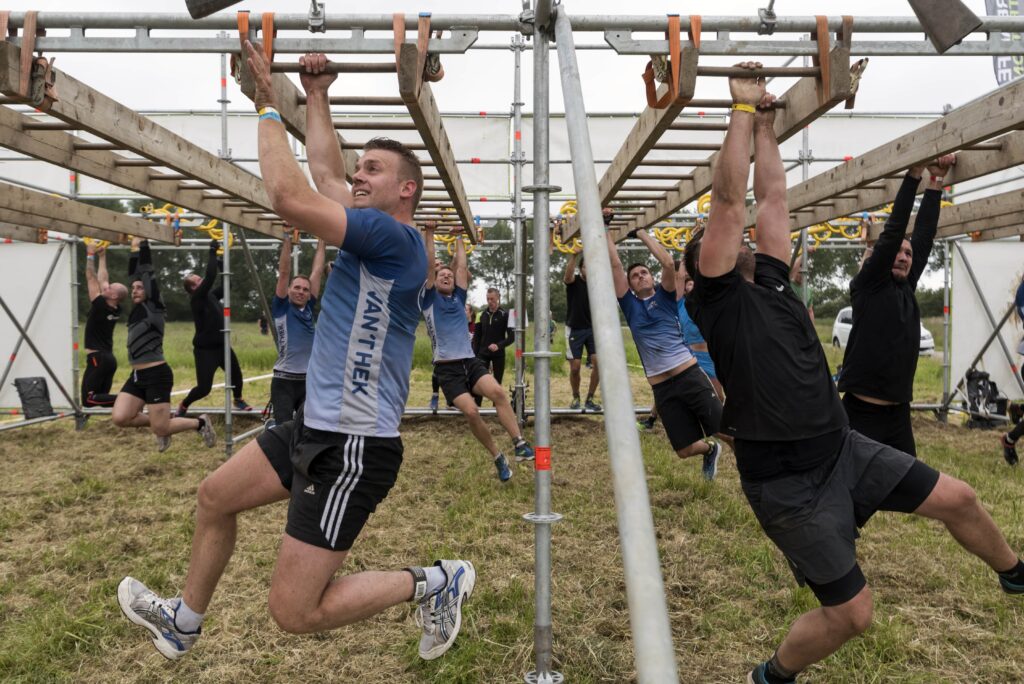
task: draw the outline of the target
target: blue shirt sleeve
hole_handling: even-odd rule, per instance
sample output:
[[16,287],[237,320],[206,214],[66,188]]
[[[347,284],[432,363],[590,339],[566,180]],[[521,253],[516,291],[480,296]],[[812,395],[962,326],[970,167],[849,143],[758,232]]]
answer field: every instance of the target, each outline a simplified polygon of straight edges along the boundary
[[466,290],[456,285],[453,292],[453,298],[464,308],[466,304],[468,294]]
[[618,300],[628,325],[630,323],[639,305],[639,301],[632,291],[629,290]]
[[436,288],[429,288],[423,287],[420,292],[419,299],[420,310],[425,311],[433,306],[436,295]]
[[663,302],[672,309],[677,306],[677,300],[674,292],[670,293],[659,283],[655,288],[655,298]]
[[275,294],[273,297],[271,305],[271,312],[274,317],[278,317],[287,314],[287,308],[290,304],[288,297],[279,297]]
[[346,208],[347,226],[341,249],[360,258],[374,275],[387,278],[396,278],[407,270],[410,263],[424,251],[422,240],[417,231],[402,224],[389,215],[377,209],[354,209]]

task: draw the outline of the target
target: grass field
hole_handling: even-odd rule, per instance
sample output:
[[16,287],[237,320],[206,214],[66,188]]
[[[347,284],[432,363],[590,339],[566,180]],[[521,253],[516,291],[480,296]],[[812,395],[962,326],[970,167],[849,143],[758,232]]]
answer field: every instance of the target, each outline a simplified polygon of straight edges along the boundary
[[[427,664],[415,655],[418,636],[409,605],[397,607],[360,625],[313,637],[288,636],[275,626],[266,608],[267,590],[286,513],[284,503],[243,515],[235,554],[208,613],[204,636],[189,657],[171,664],[156,653],[144,632],[123,619],[113,597],[118,580],[130,573],[170,596],[184,584],[198,484],[224,457],[220,449],[204,449],[196,436],[179,435],[168,452],[159,455],[148,432],[112,430],[107,420],[94,417],[80,433],[67,420],[0,434],[0,609],[0,682],[48,682],[517,682],[532,665],[532,528],[519,517],[533,508],[532,472],[520,466],[509,485],[499,486],[490,464],[459,418],[408,419],[403,428],[405,462],[399,482],[357,541],[345,569],[395,568],[444,556],[473,559],[480,577],[457,644],[444,658]],[[815,604],[811,592],[796,587],[781,556],[763,536],[743,498],[731,456],[725,457],[716,483],[703,482],[697,462],[677,460],[660,428],[641,435],[679,666],[686,682],[740,682],[751,665],[769,655],[793,617]],[[932,522],[881,512],[862,533],[859,556],[876,598],[875,623],[865,636],[809,671],[803,682],[1024,682],[1024,601],[1001,594],[991,573]],[[556,666],[572,682],[627,682],[636,678],[606,448],[600,418],[572,417],[553,421],[553,509],[566,517],[553,530],[553,619]],[[1017,550],[1024,549],[1021,503],[1024,474],[1003,464],[994,433],[941,425],[924,413],[914,420],[922,459],[973,484]],[[274,358],[271,343],[248,326],[239,330],[237,350],[251,376],[268,370]],[[172,325],[167,347],[179,390],[189,388],[192,374],[188,327]],[[941,395],[941,360],[921,359],[917,400],[930,401]],[[424,406],[430,389],[426,345],[420,340],[410,405]],[[552,404],[566,406],[569,396],[565,363],[555,360]],[[650,395],[638,369],[633,380],[637,405],[650,403]],[[245,394],[254,405],[264,400],[268,385],[255,383]],[[942,325],[928,324],[940,346]],[[222,393],[200,403],[220,404]]]

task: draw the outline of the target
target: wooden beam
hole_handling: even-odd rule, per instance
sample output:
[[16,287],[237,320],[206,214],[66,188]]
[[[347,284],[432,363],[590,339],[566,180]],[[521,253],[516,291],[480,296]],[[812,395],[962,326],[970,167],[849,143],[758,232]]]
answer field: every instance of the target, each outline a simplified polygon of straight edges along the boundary
[[174,243],[173,227],[163,223],[157,223],[60,197],[23,188],[7,183],[0,183],[0,208],[30,216],[53,219],[84,227],[93,227],[109,233],[129,235],[148,238],[167,243]]
[[997,239],[1001,239],[1009,237],[1024,236],[1024,226],[1018,222],[1017,224],[982,232],[976,238],[972,234],[971,239],[977,241],[987,241]]
[[[782,95],[785,107],[777,111],[774,126],[777,139],[780,143],[795,134],[812,121],[850,96],[849,47],[837,46],[829,52],[830,87],[828,93],[824,91],[819,80],[813,77],[804,77]],[[692,179],[683,179],[662,199],[627,227],[616,232],[620,240],[628,229],[650,227],[698,198],[711,188],[714,164],[719,153],[714,153],[708,160],[709,165],[694,168]],[[753,141],[751,141],[751,156],[753,156]],[[562,237],[568,239],[571,233]]]
[[419,60],[416,44],[405,43],[401,46],[398,72],[399,92],[437,170],[467,234],[474,244],[479,240],[473,216],[443,122],[429,84],[422,81],[422,64]]
[[[795,186],[788,191],[788,205],[791,212],[888,176],[912,166],[990,139],[1024,125],[1024,81],[1015,81],[940,118]],[[984,154],[1004,159],[1009,152],[1006,145],[1001,144],[999,149],[987,150]],[[753,225],[755,218],[755,208],[748,210],[747,225]],[[955,173],[961,181],[967,172],[956,169]],[[975,156],[967,153],[965,160]],[[956,182],[948,177],[946,182]]]
[[948,237],[990,227],[1001,227],[1021,222],[1020,214],[1024,209],[1024,189],[1015,190],[944,208],[940,212],[938,237]]
[[190,209],[207,216],[272,237],[281,238],[284,232],[264,221],[245,216],[228,202],[202,198],[202,191],[179,188],[176,179],[183,174],[158,175],[147,169],[121,166],[117,164],[118,156],[109,151],[93,149],[83,151],[76,142],[77,138],[65,132],[53,131],[28,133],[20,130],[20,124],[27,116],[9,108],[0,106],[0,145],[43,161],[57,165],[138,193],[144,196]]
[[0,221],[0,237],[6,242],[14,241],[41,244],[46,242],[46,229],[29,227]]
[[[76,124],[81,128],[149,159],[159,160],[155,165],[168,167],[219,188],[232,195],[270,209],[270,203],[260,178],[222,159],[62,72],[55,69],[54,74],[59,89],[59,100],[53,102],[47,114],[66,122]],[[19,93],[21,49],[8,42],[1,42],[0,47],[0,92],[10,95]]]
[[90,237],[109,241],[116,244],[126,241],[125,235],[89,226],[79,224],[0,208],[0,221],[27,227],[34,230],[44,229],[50,231],[85,237]]

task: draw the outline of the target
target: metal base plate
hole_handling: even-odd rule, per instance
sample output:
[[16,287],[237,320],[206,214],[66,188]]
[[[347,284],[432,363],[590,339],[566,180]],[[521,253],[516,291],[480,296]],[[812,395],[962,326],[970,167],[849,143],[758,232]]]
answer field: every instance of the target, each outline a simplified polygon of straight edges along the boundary
[[556,671],[550,671],[543,674],[539,674],[533,670],[524,675],[525,684],[561,684],[564,682],[564,678],[562,674]]

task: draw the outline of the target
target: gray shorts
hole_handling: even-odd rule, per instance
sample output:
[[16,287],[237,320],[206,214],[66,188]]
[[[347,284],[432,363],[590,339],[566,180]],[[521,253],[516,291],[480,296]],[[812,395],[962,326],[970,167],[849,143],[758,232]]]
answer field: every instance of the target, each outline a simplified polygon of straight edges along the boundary
[[938,472],[905,453],[848,429],[836,457],[810,470],[761,481],[742,481],[741,485],[757,519],[768,536],[783,553],[799,576],[805,577],[823,605],[836,605],[852,598],[865,584],[857,566],[855,543],[859,529],[878,510],[913,511],[929,495],[938,479]]

